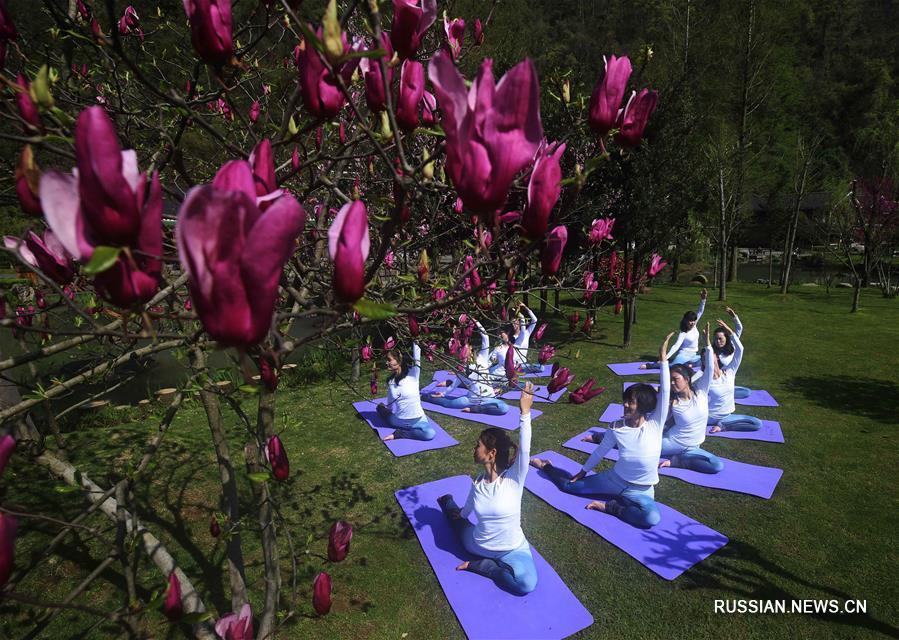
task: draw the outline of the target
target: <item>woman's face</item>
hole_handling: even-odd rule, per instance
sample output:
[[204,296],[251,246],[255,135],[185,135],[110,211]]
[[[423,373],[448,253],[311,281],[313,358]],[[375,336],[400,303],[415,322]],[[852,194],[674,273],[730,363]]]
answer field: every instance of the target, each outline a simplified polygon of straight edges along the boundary
[[689,381],[683,376],[677,372],[673,372],[670,377],[671,381],[671,385],[673,389],[676,393],[683,393],[689,389]]
[[635,396],[623,400],[624,413],[624,417],[627,422],[634,422],[639,416],[637,400]]
[[505,331],[501,331],[500,334],[501,343],[506,344],[509,342],[509,336],[507,332]]
[[723,348],[726,344],[727,340],[726,335],[722,332],[716,332],[714,335],[714,342],[715,346],[719,348]]
[[688,330],[691,330],[696,326],[697,322],[696,320],[688,320],[687,322]]
[[511,324],[512,324],[513,333],[517,334],[519,332],[520,328],[520,322],[516,319],[517,320],[513,320]]
[[496,454],[496,449],[488,449],[484,443],[479,438],[474,451],[474,460],[476,464],[482,465],[494,462]]
[[386,359],[386,366],[391,372],[396,374],[401,372],[401,365],[392,355],[388,355]]

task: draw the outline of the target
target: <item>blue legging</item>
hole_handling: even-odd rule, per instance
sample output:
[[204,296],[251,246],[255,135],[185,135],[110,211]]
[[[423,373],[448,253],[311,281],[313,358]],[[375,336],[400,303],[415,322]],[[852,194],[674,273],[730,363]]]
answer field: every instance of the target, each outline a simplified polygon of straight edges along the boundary
[[741,386],[734,386],[734,399],[744,399],[750,396],[752,392],[749,388]]
[[493,415],[505,415],[509,410],[509,406],[503,401],[497,398],[488,398],[488,397],[473,399],[465,395],[457,397],[437,396],[436,397],[429,393],[422,393],[421,399],[428,402],[449,408],[460,409],[469,408],[471,413],[481,413]]
[[474,526],[467,518],[455,517],[459,509],[451,496],[441,506],[455,534],[467,552],[478,557],[469,562],[468,570],[491,579],[501,588],[516,595],[526,595],[535,589],[538,581],[536,567],[529,547],[526,541],[521,547],[501,554],[494,558],[484,557],[473,539]]
[[521,363],[522,373],[541,373],[543,369],[543,365],[536,363],[530,363],[525,362]]
[[739,431],[746,432],[757,431],[763,426],[761,420],[753,416],[734,413],[719,419],[709,418],[709,425],[717,425],[721,427],[722,431]]
[[613,469],[585,477],[575,482],[567,482],[572,476],[566,471],[550,465],[543,466],[543,471],[563,492],[584,496],[614,497],[623,507],[617,515],[623,521],[636,527],[645,529],[650,528],[661,520],[660,512],[654,500],[654,489],[652,485],[638,485],[626,482]]
[[399,418],[390,412],[386,405],[378,405],[377,412],[381,418],[385,420],[389,425],[395,428],[394,437],[401,438],[428,441],[433,439],[437,434],[431,425],[426,415],[424,415],[419,418],[407,419]]
[[669,367],[678,364],[699,364],[701,360],[700,356],[696,351],[688,350],[680,350],[669,363]]
[[669,459],[672,467],[688,469],[701,473],[714,474],[721,472],[725,465],[717,456],[698,447],[687,447],[674,443],[666,435],[662,440],[661,456]]

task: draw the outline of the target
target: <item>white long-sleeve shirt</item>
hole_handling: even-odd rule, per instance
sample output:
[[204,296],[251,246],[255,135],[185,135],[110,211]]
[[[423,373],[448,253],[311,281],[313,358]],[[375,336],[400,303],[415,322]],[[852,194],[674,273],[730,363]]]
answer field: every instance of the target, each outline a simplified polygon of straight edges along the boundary
[[[734,318],[735,326],[734,333],[737,338],[741,337],[743,326],[738,316],[735,313]],[[720,364],[724,366],[730,363],[734,357],[734,353],[727,355],[722,354],[718,356]]]
[[713,376],[714,355],[711,349],[707,348],[704,355],[705,367],[701,375],[693,386],[693,391],[689,400],[675,398],[672,403],[670,411],[675,424],[667,431],[667,436],[672,442],[685,448],[700,446],[705,439],[709,413],[709,402],[708,397],[710,384]]
[[[529,317],[528,325],[520,324],[519,333],[514,339],[515,354],[514,359],[515,364],[521,364],[527,362],[527,355],[529,347],[529,341],[531,334],[535,331],[537,323],[537,318],[531,309],[525,307]],[[519,323],[523,320],[523,316],[519,316]]]
[[693,328],[686,332],[679,332],[678,336],[675,342],[669,349],[667,356],[670,361],[680,350],[694,354],[698,352],[699,336],[698,326],[699,320],[703,316],[705,305],[705,299],[701,298],[697,309],[697,321]]
[[511,346],[510,344],[498,344],[490,353],[488,359],[490,363],[489,372],[494,375],[499,376],[504,375],[505,358],[508,350]]
[[387,402],[396,417],[402,419],[417,419],[425,415],[421,405],[419,385],[421,352],[417,343],[413,343],[413,366],[409,368],[407,374],[399,382],[395,382],[392,377],[388,382],[387,389]]
[[461,385],[467,390],[467,395],[470,399],[495,397],[495,393],[494,388],[491,384],[493,377],[486,370],[480,369],[471,369],[464,375],[458,372],[456,378],[452,380],[444,392],[447,395],[452,391]]
[[738,336],[734,335],[730,337],[735,349],[728,363],[720,366],[721,375],[717,378],[713,377],[709,386],[708,405],[708,420],[713,421],[719,420],[736,411],[734,399],[735,376],[742,360],[744,348]]
[[476,356],[476,363],[479,369],[488,370],[490,366],[490,352],[489,337],[480,321],[475,321],[476,326],[478,329],[481,339],[481,346]]
[[531,435],[531,420],[530,413],[521,415],[517,456],[513,464],[499,475],[495,481],[489,482],[481,475],[474,481],[461,514],[465,519],[473,512],[477,520],[472,538],[484,555],[499,554],[520,548],[526,541],[520,524],[522,494],[528,470]]
[[667,360],[660,363],[660,386],[655,410],[647,416],[639,427],[628,427],[622,419],[613,423],[605,433],[603,439],[590,456],[582,468],[585,473],[595,468],[607,453],[617,445],[619,457],[613,468],[616,474],[627,482],[643,485],[654,485],[658,483],[658,466],[660,457],[662,434],[668,414],[670,393],[670,376]]

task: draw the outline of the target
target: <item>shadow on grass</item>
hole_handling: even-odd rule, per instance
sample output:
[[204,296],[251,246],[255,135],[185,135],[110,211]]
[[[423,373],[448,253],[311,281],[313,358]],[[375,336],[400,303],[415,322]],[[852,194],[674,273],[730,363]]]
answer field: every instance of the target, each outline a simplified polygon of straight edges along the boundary
[[[736,598],[758,600],[785,600],[788,613],[792,602],[811,599],[837,599],[841,607],[845,601],[864,599],[864,594],[849,594],[828,585],[815,583],[792,572],[768,557],[759,548],[738,540],[732,540],[707,561],[694,567],[682,576],[682,586],[688,589],[711,589],[732,592]],[[899,638],[899,628],[874,617],[870,613],[844,614],[816,612],[807,614],[816,619],[855,628],[862,627],[888,637]]]
[[833,375],[823,376],[802,376],[788,378],[783,385],[788,389],[801,394],[810,402],[830,410],[845,414],[855,414],[878,421],[891,422],[895,417],[895,400],[899,392],[899,385],[895,381],[867,378],[847,378]]

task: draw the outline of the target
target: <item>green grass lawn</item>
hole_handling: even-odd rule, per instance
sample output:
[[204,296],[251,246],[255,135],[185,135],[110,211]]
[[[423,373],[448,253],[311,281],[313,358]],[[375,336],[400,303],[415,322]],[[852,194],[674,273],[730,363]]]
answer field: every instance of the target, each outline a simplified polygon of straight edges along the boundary
[[[664,476],[656,491],[657,499],[730,537],[727,546],[674,581],[664,581],[612,545],[525,491],[522,520],[526,535],[596,619],[578,638],[899,638],[899,624],[897,446],[899,395],[899,303],[865,291],[860,313],[848,314],[851,291],[796,286],[788,296],[755,285],[734,285],[728,301],[744,320],[746,353],[737,383],[769,390],[782,405],[776,408],[745,408],[747,413],[781,422],[787,444],[710,438],[707,448],[730,459],[785,469],[772,500],[694,486]],[[354,392],[338,379],[301,388],[288,380],[278,399],[278,426],[292,462],[292,479],[276,488],[294,547],[299,572],[295,595],[290,579],[289,549],[282,535],[285,603],[296,597],[300,614],[286,621],[279,638],[464,638],[463,634],[414,535],[394,500],[394,490],[456,474],[477,474],[471,452],[482,425],[433,416],[461,445],[395,459],[355,415],[350,402],[369,397],[367,376]],[[138,500],[152,511],[142,517],[171,548],[200,587],[207,604],[221,614],[230,610],[221,544],[209,536],[207,523],[218,502],[217,475],[203,410],[195,400],[180,413],[159,455],[149,485],[139,488]],[[534,422],[533,452],[554,449],[583,462],[587,456],[560,448],[565,439],[593,424],[608,402],[619,402],[622,382],[604,364],[650,357],[687,308],[696,308],[697,287],[661,286],[641,297],[633,345],[621,349],[621,318],[601,313],[593,339],[560,351],[580,381],[593,376],[608,390],[588,405],[543,405],[544,415]],[[159,416],[130,414],[124,422],[105,412],[100,421],[85,419],[69,435],[70,459],[103,485],[137,459]],[[103,546],[72,535],[58,559],[41,564],[19,589],[45,599],[63,596],[105,556]],[[81,505],[75,495],[56,492],[58,484],[17,457],[4,478],[4,504],[21,505],[55,517],[72,517]],[[833,599],[867,600],[866,615],[726,615],[714,613],[715,599]],[[337,517],[351,521],[355,528],[352,550],[344,564],[324,566],[327,529]],[[107,629],[78,614],[64,613],[43,633],[45,638],[106,637]],[[314,618],[309,601],[312,577],[324,567],[334,578],[334,609],[326,618]],[[114,565],[81,601],[111,608],[119,604],[121,575]],[[53,526],[24,522],[18,554],[22,566],[46,544]],[[30,620],[19,608],[0,604],[0,636],[23,637]],[[260,554],[253,535],[244,537],[255,606],[261,602],[263,586]],[[159,614],[151,614],[151,630],[158,636],[179,637],[184,629],[168,627]],[[230,413],[232,455],[237,459],[245,438],[236,418]],[[567,320],[554,317],[544,342],[567,336]],[[703,321],[725,316],[722,303],[710,300]],[[143,583],[163,585],[163,577],[146,568]],[[250,483],[243,474],[240,488],[249,503]]]

